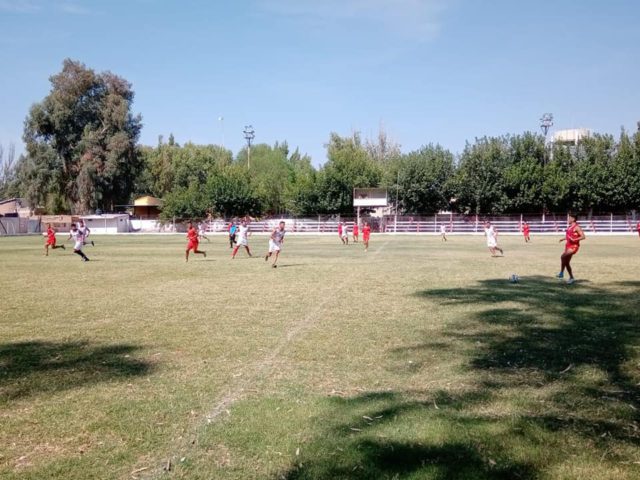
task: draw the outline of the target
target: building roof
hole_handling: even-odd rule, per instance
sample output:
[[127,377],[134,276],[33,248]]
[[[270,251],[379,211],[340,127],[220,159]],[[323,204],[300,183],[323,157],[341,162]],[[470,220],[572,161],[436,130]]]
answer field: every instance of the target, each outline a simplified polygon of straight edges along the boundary
[[127,214],[105,214],[101,215],[82,215],[78,218],[85,220],[112,219],[116,219],[126,217],[128,218],[130,216]]
[[13,198],[9,198],[0,200],[0,204],[15,202],[21,205],[26,203],[24,198],[21,198],[15,197]]
[[152,196],[144,196],[134,200],[134,206],[152,206],[161,207],[162,205],[162,200]]

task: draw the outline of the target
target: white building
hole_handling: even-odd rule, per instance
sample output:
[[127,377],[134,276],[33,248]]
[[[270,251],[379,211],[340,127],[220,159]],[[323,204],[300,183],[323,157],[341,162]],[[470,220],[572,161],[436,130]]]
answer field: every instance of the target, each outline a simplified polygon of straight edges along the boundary
[[125,214],[104,214],[102,215],[92,215],[80,216],[80,217],[94,234],[105,234],[126,233],[131,231],[131,227],[129,215]]
[[579,142],[585,138],[589,138],[591,135],[591,130],[586,128],[578,128],[572,129],[558,130],[554,133],[552,139],[553,143],[578,145]]

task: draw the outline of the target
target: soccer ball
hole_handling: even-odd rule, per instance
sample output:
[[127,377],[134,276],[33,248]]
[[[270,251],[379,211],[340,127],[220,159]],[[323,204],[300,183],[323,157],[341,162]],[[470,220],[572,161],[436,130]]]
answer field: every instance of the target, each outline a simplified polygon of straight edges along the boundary
[[512,283],[518,283],[519,281],[519,276],[516,274],[514,273],[509,277],[509,281]]

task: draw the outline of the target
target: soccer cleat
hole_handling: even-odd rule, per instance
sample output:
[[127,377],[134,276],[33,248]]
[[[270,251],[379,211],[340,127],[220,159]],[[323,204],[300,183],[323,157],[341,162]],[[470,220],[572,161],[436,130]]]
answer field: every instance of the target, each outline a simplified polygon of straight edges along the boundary
[[569,278],[566,283],[568,284],[566,285],[570,285],[576,283],[576,280],[573,278]]
[[267,261],[268,261],[269,255],[268,254],[266,255],[265,256],[264,260]]
[[66,248],[64,244],[60,246],[63,248],[61,249],[66,250]]
[[272,268],[277,268],[277,266],[278,265],[274,264],[273,263]]
[[203,251],[203,257],[206,258],[206,256],[207,256],[205,251]]
[[95,246],[95,245],[94,241],[91,241],[91,245],[94,246]]
[[565,278],[564,277],[564,272],[558,272],[560,273],[556,274],[556,278],[561,279]]

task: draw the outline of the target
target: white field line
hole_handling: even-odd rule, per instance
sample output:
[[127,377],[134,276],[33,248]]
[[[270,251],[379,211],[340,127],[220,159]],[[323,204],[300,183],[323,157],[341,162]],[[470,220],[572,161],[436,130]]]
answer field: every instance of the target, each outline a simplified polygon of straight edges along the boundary
[[[299,321],[289,328],[281,339],[268,353],[263,359],[253,364],[253,368],[246,368],[253,371],[248,375],[243,371],[228,393],[218,400],[205,416],[206,424],[210,424],[219,418],[222,413],[229,413],[229,407],[234,403],[242,399],[248,388],[255,386],[258,381],[265,378],[270,372],[274,364],[282,352],[291,342],[309,328],[320,318],[319,313],[334,299],[330,296],[326,296]],[[171,455],[171,463],[175,465],[196,436],[194,431],[183,435],[183,442]],[[374,251],[371,257],[376,257],[386,246],[391,240],[387,240]],[[155,478],[163,474],[163,467],[159,467],[149,475]],[[333,288],[338,290],[350,280],[346,279]],[[201,423],[194,428],[198,429],[205,425]],[[255,389],[250,392],[255,394]],[[166,459],[162,465],[166,465]]]
[[[315,322],[319,317],[318,315],[333,298],[329,296],[325,296],[313,309],[309,311],[305,317],[291,327],[277,345],[269,352],[265,358],[255,364],[253,374],[249,376],[241,375],[245,379],[230,392],[222,398],[206,416],[208,424],[214,420],[222,413],[226,412],[229,405],[240,399],[244,390],[249,387],[255,384],[258,379],[264,378],[264,375],[268,374],[276,360],[287,345]],[[388,240],[375,250],[371,256],[375,257],[382,251],[389,242]],[[348,279],[346,279],[332,289],[338,290],[344,285],[348,283]]]

